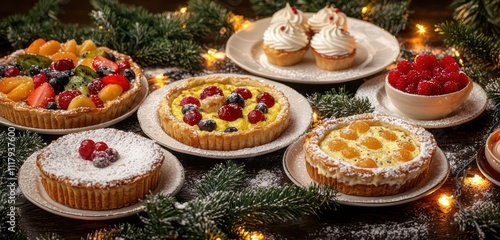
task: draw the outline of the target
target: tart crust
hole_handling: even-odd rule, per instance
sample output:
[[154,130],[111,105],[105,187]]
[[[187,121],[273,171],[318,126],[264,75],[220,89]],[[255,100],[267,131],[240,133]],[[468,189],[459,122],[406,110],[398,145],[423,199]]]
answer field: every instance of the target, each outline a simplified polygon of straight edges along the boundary
[[[363,114],[345,118],[333,119],[327,120],[304,136],[303,141],[303,148],[305,155],[306,166],[309,176],[316,182],[324,184],[333,184],[339,192],[350,195],[367,196],[377,196],[392,195],[404,192],[416,186],[421,180],[427,176],[429,166],[437,146],[436,142],[432,134],[420,127],[414,126],[399,119],[377,114]],[[322,150],[319,145],[331,131],[345,127],[356,120],[361,120],[372,126],[383,126],[392,129],[396,129],[405,133],[418,143],[419,153],[417,156],[410,160],[394,166],[370,168],[359,167],[342,159],[334,158]]]
[[351,67],[354,61],[356,53],[356,48],[352,53],[348,54],[339,56],[329,56],[319,53],[313,48],[312,47],[312,52],[316,62],[316,64],[319,68],[330,71],[336,71],[346,69]]
[[269,63],[280,66],[289,66],[294,65],[298,63],[303,60],[304,56],[307,52],[309,48],[309,45],[307,45],[303,48],[293,52],[289,52],[282,50],[274,49],[270,47],[262,42],[261,46],[266,56]]
[[[288,126],[290,117],[289,106],[288,100],[283,93],[279,91],[274,87],[246,77],[224,76],[208,76],[200,78],[192,78],[187,80],[182,84],[169,90],[165,97],[161,102],[158,111],[159,120],[164,131],[169,135],[181,143],[197,148],[212,150],[227,151],[253,147],[271,142],[280,136]],[[216,131],[211,132],[198,130],[197,128],[177,120],[172,112],[172,101],[185,90],[198,86],[213,83],[228,84],[240,87],[253,86],[270,93],[281,107],[275,120],[267,125],[263,126],[258,126],[251,129],[228,133]]]
[[[106,47],[99,47],[98,50],[104,50],[118,57],[129,61],[131,68],[136,73],[136,78],[130,83],[130,89],[123,93],[115,99],[107,102],[103,108],[97,108],[93,109],[87,108],[78,108],[70,110],[51,110],[40,108],[29,107],[25,102],[16,102],[8,98],[6,94],[0,92],[0,116],[16,124],[28,127],[46,129],[63,129],[84,127],[98,124],[112,120],[122,115],[130,109],[142,87],[141,78],[143,78],[143,71],[129,56],[117,52]],[[18,55],[25,54],[24,50],[18,50],[12,54],[1,59],[0,63],[9,63],[14,62]]]
[[[147,170],[136,172],[143,172],[145,173],[135,175],[131,174],[123,178],[112,178],[112,180],[83,180],[79,179],[81,175],[90,174],[95,174],[98,178],[100,174],[109,174],[109,172],[100,172],[106,170],[91,166],[90,169],[95,168],[95,170],[90,170],[88,165],[93,165],[90,161],[82,159],[72,151],[78,152],[78,146],[71,146],[85,139],[91,137],[93,131],[88,131],[75,134],[66,135],[52,143],[41,151],[37,156],[36,163],[40,172],[41,182],[46,192],[54,201],[73,208],[91,210],[110,210],[128,206],[137,202],[155,189],[160,180],[161,168],[164,158],[160,147],[153,143],[140,145],[147,148],[136,151],[148,151],[148,157],[142,157],[137,153],[137,158],[133,159],[135,156],[128,156],[128,160],[116,161],[106,168],[122,168],[118,171],[123,171],[124,167],[129,169],[135,166],[123,166],[140,160]],[[133,133],[128,133],[114,129],[101,129],[96,131],[102,132],[96,140],[104,141],[114,147],[120,145],[120,141],[114,142],[108,142],[128,138],[130,142],[151,141]],[[53,161],[80,161],[79,165],[78,174],[69,177],[67,173],[61,173],[63,166],[55,165],[48,162]],[[61,148],[68,148],[70,145],[72,148],[62,152]],[[75,166],[75,164],[68,164],[68,166]],[[60,168],[54,170],[54,166]],[[92,171],[91,173],[85,172]]]

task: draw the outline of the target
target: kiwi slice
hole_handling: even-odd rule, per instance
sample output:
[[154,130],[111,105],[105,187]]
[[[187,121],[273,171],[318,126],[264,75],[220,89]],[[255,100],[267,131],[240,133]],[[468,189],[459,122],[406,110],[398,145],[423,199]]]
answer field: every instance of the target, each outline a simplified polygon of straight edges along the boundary
[[65,86],[64,89],[67,90],[80,90],[81,94],[89,96],[90,95],[89,90],[87,86],[93,79],[91,80],[89,80],[81,76],[74,75],[76,76],[71,77],[69,81]]
[[75,76],[79,76],[85,79],[85,81],[86,81],[90,82],[96,78],[100,77],[99,76],[95,70],[87,66],[83,65],[80,65],[75,68]]
[[34,54],[22,54],[24,55],[20,55],[16,58],[16,62],[20,64],[23,69],[29,69],[33,65],[39,66],[43,68],[48,68],[52,62],[53,61],[49,58],[45,56]]

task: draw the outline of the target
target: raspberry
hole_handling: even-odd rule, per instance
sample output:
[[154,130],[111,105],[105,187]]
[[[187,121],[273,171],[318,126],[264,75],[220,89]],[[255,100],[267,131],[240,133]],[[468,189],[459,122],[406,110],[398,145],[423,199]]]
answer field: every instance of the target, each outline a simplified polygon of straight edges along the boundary
[[82,158],[87,160],[91,160],[92,153],[94,152],[94,148],[95,144],[93,140],[89,139],[86,139],[82,141],[79,147],[79,154]]
[[458,83],[459,89],[462,89],[466,87],[469,82],[469,78],[464,72],[460,72],[459,75],[459,79]]
[[120,157],[118,151],[116,149],[112,148],[108,148],[104,151],[108,154],[109,158],[108,160],[111,162],[116,162],[119,158]]
[[254,124],[261,121],[265,121],[266,119],[266,118],[263,112],[259,110],[255,109],[248,113],[248,121],[253,124]]
[[95,104],[97,108],[102,108],[104,107],[104,103],[103,102],[98,96],[99,95],[91,95],[90,98],[94,104]]
[[418,73],[420,74],[420,79],[423,80],[430,80],[432,77],[432,71],[430,70],[422,70]]
[[403,75],[399,77],[396,82],[394,87],[399,90],[404,91],[404,90],[408,84],[408,81],[405,75]]
[[418,83],[421,77],[420,76],[419,72],[415,70],[410,70],[406,75],[406,77],[408,84],[417,83]]
[[391,86],[396,87],[397,83],[396,85],[398,79],[399,79],[402,74],[401,73],[399,70],[393,70],[389,72],[388,77],[388,81]]
[[94,166],[99,168],[103,168],[108,166],[111,164],[110,157],[105,151],[95,151],[92,155],[93,159],[92,161]]
[[427,54],[423,54],[425,55],[418,55],[415,59],[415,63],[417,68],[421,70],[431,70],[435,68],[439,63],[435,55]]
[[20,71],[20,69],[18,67],[14,66],[8,66],[4,71],[4,77],[14,77],[19,75]]
[[252,97],[252,95],[251,91],[246,88],[236,88],[236,89],[232,91],[239,94],[246,100]]
[[411,69],[412,71],[412,64],[407,60],[403,60],[397,63],[397,68],[401,73],[405,73],[405,74],[409,72]]
[[444,69],[445,72],[450,73],[458,73],[460,69],[460,68],[458,64],[459,63],[454,62],[453,63],[447,64]]
[[218,95],[223,96],[223,92],[222,91],[219,87],[215,86],[209,86],[203,89],[201,94],[200,95],[200,99],[202,100],[206,98],[211,96]]
[[404,91],[411,94],[417,94],[418,92],[417,88],[418,84],[417,82],[415,83],[411,83],[406,87]]
[[417,93],[420,95],[425,95],[427,96],[432,94],[433,88],[433,84],[431,82],[427,81],[420,81],[417,87]]
[[105,85],[100,78],[99,78],[94,79],[94,80],[87,84],[87,86],[91,95],[96,95],[100,92],[99,91],[103,89]]
[[201,106],[200,100],[193,96],[187,96],[183,98],[180,102],[180,106],[183,106],[187,104],[193,104],[199,107]]
[[449,73],[448,78],[448,80],[453,82],[458,83],[460,79],[460,76],[458,72],[454,73]]
[[106,151],[104,150],[108,149],[108,145],[104,142],[100,141],[102,142],[97,142],[96,141],[94,150],[97,151]]
[[242,117],[243,115],[241,106],[235,103],[232,103],[225,105],[220,108],[219,108],[218,112],[219,118],[220,118],[227,121],[233,121],[237,119]]
[[458,82],[448,81],[443,85],[444,92],[445,94],[452,93],[458,91],[459,87],[457,83]]
[[50,65],[50,69],[56,70],[59,71],[71,70],[72,69],[75,67],[73,61],[69,59],[62,59],[51,63]]
[[58,97],[59,106],[66,111],[72,99],[82,94],[79,90],[67,90],[60,93],[59,94],[59,99]]
[[257,101],[258,103],[262,102],[266,104],[268,107],[269,108],[273,107],[275,103],[275,100],[273,96],[267,92],[262,93],[257,96]]
[[454,63],[456,63],[455,59],[452,56],[448,55],[444,57],[440,60],[439,65],[443,68],[448,65]]
[[197,125],[200,122],[202,118],[202,116],[198,109],[192,109],[194,110],[187,111],[184,116],[183,119],[183,121],[191,126]]

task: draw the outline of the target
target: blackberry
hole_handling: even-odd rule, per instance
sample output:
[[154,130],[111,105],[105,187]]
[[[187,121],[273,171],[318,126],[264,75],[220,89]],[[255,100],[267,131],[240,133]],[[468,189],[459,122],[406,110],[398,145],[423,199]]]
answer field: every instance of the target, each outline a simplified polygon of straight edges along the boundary
[[181,112],[184,114],[188,111],[196,109],[198,109],[198,106],[194,104],[188,103],[190,104],[186,104],[182,106]]
[[238,93],[233,92],[233,93],[230,94],[226,101],[226,104],[232,103],[236,103],[242,107],[243,107],[245,106],[245,102],[243,97]]
[[216,124],[215,120],[211,119],[207,119],[199,122],[198,125],[200,129],[201,130],[211,132],[216,129]]
[[264,113],[268,113],[268,107],[265,103],[261,102],[262,103],[258,103],[255,107],[256,110],[259,110],[263,112]]
[[108,148],[104,151],[108,154],[109,158],[109,161],[112,162],[116,162],[119,158],[120,157],[118,151],[116,149],[112,148]]
[[232,127],[227,127],[224,131],[225,133],[236,132],[239,130],[235,127],[231,126]]
[[92,161],[94,166],[99,168],[103,168],[109,166],[111,162],[107,159],[109,158],[107,157],[96,156]]

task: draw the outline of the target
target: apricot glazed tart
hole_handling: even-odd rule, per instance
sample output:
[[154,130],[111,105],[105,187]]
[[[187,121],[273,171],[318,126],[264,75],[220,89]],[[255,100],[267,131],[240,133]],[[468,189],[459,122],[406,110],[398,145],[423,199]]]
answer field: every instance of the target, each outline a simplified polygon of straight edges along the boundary
[[97,130],[80,132],[66,135],[58,139],[40,151],[37,157],[36,163],[40,173],[42,185],[50,198],[57,202],[73,208],[91,210],[107,210],[121,208],[136,203],[156,188],[161,176],[161,168],[164,158],[161,147],[151,140],[130,132],[126,132],[114,129],[99,129]]
[[30,127],[44,129],[64,129],[84,127],[101,123],[117,118],[129,110],[142,87],[141,80],[143,73],[141,68],[128,56],[105,47],[97,47],[92,40],[87,40],[78,45],[75,40],[69,40],[63,43],[53,40],[36,39],[28,48],[19,50],[0,60],[0,116],[15,124]]
[[289,101],[283,93],[272,86],[247,77],[227,76],[208,76],[199,78],[192,78],[173,88],[167,92],[166,96],[161,102],[158,110],[161,126],[168,135],[180,142],[193,147],[202,149],[226,151],[253,147],[271,142],[280,136],[288,126],[290,117]]
[[375,196],[392,195],[404,192],[414,187],[427,175],[430,163],[437,146],[434,136],[424,129],[407,123],[399,119],[375,114],[363,114],[344,118],[332,119],[327,120],[306,134],[303,140],[303,148],[305,156],[306,166],[309,176],[318,183],[333,184],[339,192],[350,195],[367,196]]

